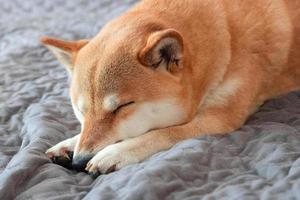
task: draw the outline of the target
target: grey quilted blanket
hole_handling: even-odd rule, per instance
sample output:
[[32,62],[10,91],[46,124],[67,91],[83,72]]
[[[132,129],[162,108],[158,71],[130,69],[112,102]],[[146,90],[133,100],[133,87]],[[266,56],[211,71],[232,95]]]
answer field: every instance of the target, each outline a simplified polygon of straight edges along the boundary
[[145,199],[203,199],[207,200],[224,199],[300,199],[300,92],[295,92],[267,102],[248,121],[241,129],[225,136],[217,137],[201,137],[181,142],[169,150],[157,154],[141,163],[129,166],[119,171],[93,179],[89,175],[72,171],[51,163],[44,153],[50,146],[79,132],[79,125],[73,114],[68,95],[68,85],[67,74],[54,58],[52,54],[38,43],[39,36],[48,35],[69,39],[88,38],[96,34],[107,21],[123,12],[133,4],[135,0],[118,1],[100,0],[96,1],[90,0],[0,0],[0,199],[22,199],[120,199],[136,200]]

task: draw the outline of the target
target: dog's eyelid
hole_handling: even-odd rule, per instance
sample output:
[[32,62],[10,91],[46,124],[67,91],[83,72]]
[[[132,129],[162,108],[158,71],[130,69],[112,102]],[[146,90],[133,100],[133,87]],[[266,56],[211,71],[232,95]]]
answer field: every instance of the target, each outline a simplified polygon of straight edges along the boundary
[[129,101],[129,102],[122,104],[119,105],[113,112],[114,114],[118,112],[120,109],[135,103],[134,101]]

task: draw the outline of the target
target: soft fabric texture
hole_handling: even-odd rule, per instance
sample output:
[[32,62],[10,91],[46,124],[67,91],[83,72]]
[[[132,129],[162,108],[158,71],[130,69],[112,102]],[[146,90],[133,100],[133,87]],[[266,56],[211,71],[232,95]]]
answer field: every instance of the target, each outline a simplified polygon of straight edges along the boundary
[[116,172],[93,179],[87,174],[68,170],[51,162],[44,153],[49,147],[79,132],[80,126],[74,115],[69,101],[67,72],[58,63],[52,54],[38,42],[40,36],[47,35],[68,39],[76,39],[89,38],[96,34],[106,22],[128,9],[135,2],[134,0],[96,1],[74,0],[70,1],[58,0],[47,1],[41,0],[0,0],[0,139],[0,199],[83,199],[128,199],[132,200],[149,199],[209,199],[300,199],[300,92],[295,92],[268,102],[259,109],[240,130],[224,136],[201,137],[181,142],[169,150],[156,154],[143,162],[129,166]]

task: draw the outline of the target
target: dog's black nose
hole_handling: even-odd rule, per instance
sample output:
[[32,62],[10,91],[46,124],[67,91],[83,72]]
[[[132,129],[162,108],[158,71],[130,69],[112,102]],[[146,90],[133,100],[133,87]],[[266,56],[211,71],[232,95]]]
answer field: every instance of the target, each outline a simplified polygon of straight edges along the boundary
[[83,156],[79,155],[75,155],[77,156],[73,157],[72,164],[72,168],[77,171],[86,172],[85,170],[86,166],[86,165],[88,162],[92,157],[91,155],[87,155]]

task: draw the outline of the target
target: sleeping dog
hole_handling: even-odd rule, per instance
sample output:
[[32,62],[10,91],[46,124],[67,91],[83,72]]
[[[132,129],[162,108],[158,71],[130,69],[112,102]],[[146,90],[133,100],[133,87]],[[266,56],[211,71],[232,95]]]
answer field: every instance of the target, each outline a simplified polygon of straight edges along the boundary
[[[41,38],[42,43],[48,47],[66,68],[71,78],[70,93],[72,105],[76,116],[81,124],[81,132],[74,137],[61,142],[46,151],[47,156],[53,159],[61,157],[69,159],[75,169],[84,169],[91,173],[107,173],[141,161],[155,153],[169,148],[179,141],[203,135],[229,133],[241,127],[247,119],[265,100],[300,88],[300,0],[143,0],[126,13],[107,24],[98,35],[89,40],[67,41],[46,37]],[[69,152],[74,152],[71,158]]]

